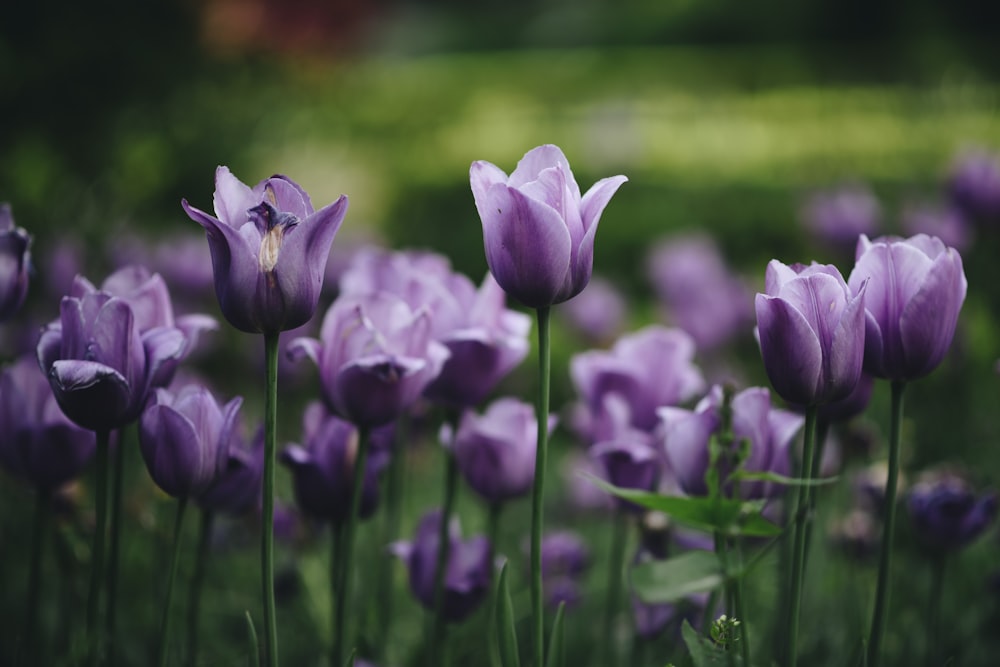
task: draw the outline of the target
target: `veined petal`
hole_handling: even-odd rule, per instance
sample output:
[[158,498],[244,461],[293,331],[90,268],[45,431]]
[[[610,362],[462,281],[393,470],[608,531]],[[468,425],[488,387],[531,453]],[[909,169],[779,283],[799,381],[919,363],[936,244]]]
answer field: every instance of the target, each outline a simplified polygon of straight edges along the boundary
[[547,168],[559,166],[563,171],[566,180],[566,184],[577,201],[580,201],[580,191],[574,177],[567,158],[559,147],[551,144],[546,144],[533,149],[524,155],[507,182],[510,187],[519,188],[523,185],[537,179],[540,173]]
[[906,377],[896,379],[912,380],[926,375],[940,363],[950,347],[954,334],[960,310],[966,296],[967,284],[959,254],[950,248],[947,253],[938,256],[918,291],[907,303],[900,317],[900,337],[904,352]]
[[151,477],[164,492],[176,498],[186,498],[194,491],[199,482],[211,477],[210,471],[214,469],[214,460],[208,460],[207,452],[193,424],[189,418],[167,405],[156,404],[148,407],[140,417],[140,448]]
[[[314,209],[310,198],[303,188],[286,176],[278,174],[266,179],[259,184],[260,192],[260,201],[266,201],[278,210],[291,213],[302,221],[313,213]],[[257,187],[254,192],[257,194]]]
[[423,359],[405,358],[393,358],[385,356],[375,356],[355,360],[344,366],[334,379],[338,389],[335,393],[338,403],[335,407],[338,412],[357,424],[367,426],[377,426],[391,422],[411,404],[423,389],[426,383],[420,384],[419,372],[425,368],[428,362]]
[[664,449],[670,470],[684,491],[690,495],[704,495],[707,490],[704,477],[709,463],[708,441],[717,425],[717,420],[710,411],[692,411],[671,407],[664,407],[657,411],[663,426],[663,437]]
[[[260,200],[247,185],[235,177],[227,167],[219,166],[216,171],[214,201],[214,209],[220,221],[227,226],[238,228],[247,222],[247,210],[258,204]],[[188,215],[194,218],[189,210]],[[184,203],[185,209],[189,207]]]
[[761,350],[766,372],[777,393],[790,402],[805,405],[815,404],[817,399],[817,389],[821,375],[823,357],[819,339],[804,316],[790,304],[782,299],[757,293],[755,302]]
[[622,184],[628,181],[627,177],[622,175],[600,179],[583,195],[580,205],[580,213],[584,229],[588,231],[597,226],[604,210],[611,198],[615,194]]
[[97,431],[116,428],[126,423],[133,390],[124,376],[114,368],[94,361],[68,360],[56,360],[47,372],[56,399],[66,416],[82,427]]
[[860,377],[864,358],[865,320],[865,312],[864,303],[867,283],[864,283],[858,293],[847,304],[834,331],[829,349],[826,367],[828,374],[826,378],[827,387],[821,388],[822,402],[831,402],[847,397],[854,389]]
[[475,161],[470,168],[470,183],[477,209],[481,218],[484,218],[487,208],[487,194],[492,186],[499,183],[506,184],[507,180],[507,174],[491,163],[484,161]]

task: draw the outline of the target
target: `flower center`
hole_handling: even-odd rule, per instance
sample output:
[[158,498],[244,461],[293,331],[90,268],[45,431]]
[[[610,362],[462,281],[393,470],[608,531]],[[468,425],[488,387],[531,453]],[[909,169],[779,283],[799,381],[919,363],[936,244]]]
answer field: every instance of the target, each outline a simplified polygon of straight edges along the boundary
[[266,201],[249,210],[248,214],[251,220],[256,226],[261,235],[261,240],[258,257],[260,272],[267,273],[272,272],[277,264],[281,246],[286,232],[298,224],[299,220],[294,214],[277,210]]

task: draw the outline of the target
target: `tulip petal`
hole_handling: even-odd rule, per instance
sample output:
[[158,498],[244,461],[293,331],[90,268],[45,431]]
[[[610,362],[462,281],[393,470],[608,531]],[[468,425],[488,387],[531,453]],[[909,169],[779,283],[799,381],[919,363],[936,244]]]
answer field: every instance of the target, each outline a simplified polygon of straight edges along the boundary
[[314,210],[309,196],[302,187],[286,176],[282,175],[276,175],[263,181],[254,188],[254,195],[258,194],[257,187],[261,188],[259,201],[266,201],[279,211],[292,213],[300,220],[304,220],[312,214]]
[[790,402],[806,405],[815,404],[817,389],[821,376],[823,358],[819,340],[806,318],[794,306],[780,298],[757,294],[755,303],[762,354],[767,375],[778,394]]
[[470,182],[476,206],[481,219],[484,218],[488,209],[487,194],[494,184],[505,184],[507,180],[507,174],[491,163],[484,161],[475,161],[470,168]]
[[427,365],[427,360],[412,358],[394,358],[381,355],[358,359],[347,364],[337,373],[334,406],[338,412],[357,424],[367,426],[377,426],[389,423],[394,419],[419,396],[426,384],[417,376]]
[[939,255],[916,294],[907,303],[900,317],[900,337],[906,362],[906,379],[910,380],[925,376],[941,362],[951,345],[960,309],[966,295],[967,285],[959,255],[952,249],[945,254]]
[[864,305],[867,282],[847,304],[833,333],[826,360],[826,371],[825,378],[829,386],[822,388],[823,402],[830,402],[848,397],[856,386],[863,366],[865,346],[864,340],[866,323]]
[[705,476],[709,462],[708,441],[718,424],[718,418],[710,411],[692,411],[671,407],[664,407],[657,411],[663,425],[663,438],[664,448],[670,471],[685,492],[690,495],[704,495],[707,491]]
[[201,446],[202,441],[193,424],[188,418],[167,405],[153,404],[145,410],[140,419],[140,449],[151,477],[164,492],[176,498],[186,498],[194,491],[198,483],[210,477],[209,471],[214,470],[214,459],[210,462],[204,459],[208,448]]
[[[228,167],[220,166],[216,169],[214,201],[214,209],[221,222],[229,227],[238,228],[244,225],[248,220],[247,211],[261,201],[250,188],[232,174]],[[189,210],[189,216],[194,217]]]
[[538,179],[539,175],[547,168],[560,167],[566,179],[566,185],[578,202],[580,198],[580,191],[574,177],[567,158],[559,147],[551,144],[546,144],[532,149],[522,157],[507,183],[510,187],[520,189],[523,185]]
[[133,391],[125,377],[115,369],[99,362],[75,360],[56,360],[48,371],[54,394],[63,412],[78,425],[95,431],[112,429],[122,425],[129,409]]

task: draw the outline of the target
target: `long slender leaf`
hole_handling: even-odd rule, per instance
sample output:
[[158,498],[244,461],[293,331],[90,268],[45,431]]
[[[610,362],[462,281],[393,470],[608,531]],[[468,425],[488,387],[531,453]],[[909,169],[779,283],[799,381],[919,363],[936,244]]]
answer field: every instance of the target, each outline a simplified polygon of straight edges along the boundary
[[245,616],[248,632],[249,656],[249,667],[261,667],[259,653],[259,641],[252,618],[249,611],[247,609]]
[[784,476],[777,473],[766,471],[750,471],[741,469],[732,473],[728,478],[730,481],[768,481],[787,486],[807,486],[812,487],[833,484],[839,480],[838,476],[825,477],[813,479],[796,478]]
[[513,606],[507,583],[507,576],[506,563],[501,567],[496,594],[496,612],[498,644],[502,667],[520,667]]
[[631,583],[637,595],[646,603],[661,603],[674,602],[693,594],[712,590],[720,586],[725,582],[726,574],[719,558],[713,551],[694,550],[666,560],[651,561],[635,566],[631,573]]
[[561,601],[558,607],[550,634],[548,654],[546,661],[546,667],[565,667],[565,649],[563,624],[565,601]]

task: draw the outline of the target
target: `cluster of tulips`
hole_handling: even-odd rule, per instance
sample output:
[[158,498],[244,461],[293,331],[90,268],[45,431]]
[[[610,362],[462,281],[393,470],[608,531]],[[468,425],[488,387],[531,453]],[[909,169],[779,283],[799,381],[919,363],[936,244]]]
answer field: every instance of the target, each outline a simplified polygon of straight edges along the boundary
[[[626,177],[604,178],[582,194],[562,150],[549,144],[529,151],[510,175],[489,162],[473,162],[469,176],[490,272],[479,287],[435,254],[367,250],[355,254],[316,338],[301,336],[282,346],[278,335],[310,322],[318,307],[328,255],[349,206],[345,196],[318,210],[295,181],[274,175],[249,188],[223,166],[216,171],[214,216],[183,201],[183,210],[206,231],[221,315],[237,330],[264,337],[264,423],[253,438],[243,436],[240,396],[221,404],[206,386],[177,371],[216,321],[205,315],[176,316],[163,278],[138,265],[118,269],[98,287],[80,275],[60,303],[59,317],[41,330],[35,354],[6,368],[0,381],[3,466],[36,488],[38,546],[49,504],[59,488],[94,461],[96,510],[86,622],[86,663],[114,664],[118,541],[121,508],[123,428],[137,422],[141,454],[154,483],[177,502],[174,545],[156,654],[161,666],[170,662],[172,597],[186,506],[192,499],[202,510],[203,537],[210,533],[213,514],[261,511],[262,666],[280,664],[274,576],[275,470],[278,461],[288,466],[300,512],[331,527],[333,620],[330,665],[363,664],[358,648],[355,541],[359,521],[375,514],[383,485],[392,496],[406,468],[400,424],[419,405],[439,405],[444,416],[442,505],[420,519],[413,539],[382,546],[406,563],[411,591],[430,613],[423,656],[429,666],[448,663],[448,628],[492,600],[495,621],[480,664],[563,665],[562,611],[579,596],[576,579],[586,564],[585,549],[571,533],[543,532],[548,439],[558,420],[549,411],[551,308],[578,296],[590,282],[598,220]],[[696,345],[719,328],[702,325],[703,336],[656,325],[620,337],[611,349],[577,354],[568,369],[579,398],[570,426],[589,448],[590,484],[614,495],[614,524],[600,665],[625,664],[615,629],[626,570],[630,568],[636,634],[650,636],[682,618],[690,652],[717,651],[748,667],[752,656],[741,581],[759,556],[790,532],[792,560],[781,598],[786,642],[777,651],[781,664],[796,665],[799,616],[824,435],[830,423],[865,409],[874,377],[891,382],[892,408],[879,571],[866,662],[878,666],[886,624],[905,386],[936,369],[951,345],[967,286],[960,255],[936,237],[878,238],[858,237],[855,266],[846,280],[834,265],[770,263],[755,303],[758,341],[767,377],[789,409],[775,408],[768,388],[708,385],[694,361]],[[529,641],[518,643],[504,556],[497,548],[498,525],[506,502],[530,494]],[[302,442],[277,451],[279,354],[313,361],[319,373],[318,397],[304,413]],[[27,290],[30,240],[5,207],[0,212],[5,257],[0,315],[13,318]],[[529,355],[532,318],[506,306],[506,295],[534,311],[538,342],[538,394],[534,405],[506,396],[483,405],[504,378]],[[463,540],[454,517],[459,477],[484,501],[488,534]],[[33,559],[20,658],[29,665],[37,642],[38,557]],[[967,541],[993,518],[993,499],[966,512],[956,540]],[[690,527],[679,557],[664,543],[656,516]],[[917,516],[933,523],[941,489],[916,496]],[[640,550],[626,567],[627,526],[639,527]],[[189,661],[197,660],[196,631],[187,647]],[[546,636],[546,606],[557,608]],[[736,300],[742,292],[719,278]]]

